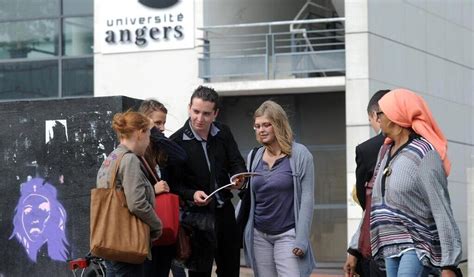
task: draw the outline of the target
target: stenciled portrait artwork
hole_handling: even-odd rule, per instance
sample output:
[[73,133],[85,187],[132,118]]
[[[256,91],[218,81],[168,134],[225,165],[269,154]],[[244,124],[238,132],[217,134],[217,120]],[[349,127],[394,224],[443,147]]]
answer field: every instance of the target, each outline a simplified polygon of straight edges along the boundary
[[57,192],[55,187],[41,178],[34,178],[21,185],[21,195],[15,210],[15,214],[13,220],[14,229],[10,239],[15,238],[24,248],[31,261],[36,262],[37,258],[38,252],[43,245],[47,242],[48,256],[53,260],[62,261],[66,261],[68,254],[68,242],[65,234],[65,230],[67,215],[65,210],[61,203],[57,200]]

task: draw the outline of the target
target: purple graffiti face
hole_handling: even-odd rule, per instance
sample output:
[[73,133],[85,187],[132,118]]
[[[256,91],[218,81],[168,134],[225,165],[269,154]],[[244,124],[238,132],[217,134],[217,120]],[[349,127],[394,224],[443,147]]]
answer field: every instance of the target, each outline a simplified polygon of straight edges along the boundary
[[56,260],[65,261],[68,253],[67,247],[68,243],[65,234],[66,213],[63,207],[56,199],[56,189],[51,184],[47,183],[42,178],[35,178],[21,185],[21,196],[17,206],[13,222],[14,230],[10,239],[14,237],[22,244],[31,260],[36,263],[37,253],[44,243],[48,243],[48,253],[51,259]]
[[51,206],[49,201],[46,197],[36,194],[30,194],[23,202],[23,208],[22,219],[23,229],[26,235],[32,241],[40,239],[45,229],[51,214],[50,207]]

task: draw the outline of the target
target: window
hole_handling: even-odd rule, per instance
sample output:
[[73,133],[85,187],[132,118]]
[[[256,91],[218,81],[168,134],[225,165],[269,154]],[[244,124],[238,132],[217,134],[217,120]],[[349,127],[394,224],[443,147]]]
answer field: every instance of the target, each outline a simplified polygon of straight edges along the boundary
[[70,18],[65,18],[63,21],[63,34],[64,56],[71,56],[92,55],[93,53],[92,45],[93,45],[93,17],[72,17]]
[[58,63],[54,60],[50,60],[48,61],[21,62],[5,63],[0,63],[0,100],[15,99],[46,98],[58,96]]
[[0,100],[46,98],[71,97],[93,95],[93,0],[24,0],[20,1],[0,0],[0,64]]
[[0,59],[6,59],[35,58],[44,58],[53,57],[58,55],[58,24],[56,20],[46,19],[44,20],[31,20],[8,22],[0,23],[0,32],[1,36],[0,49]]
[[63,96],[67,97],[70,96],[80,96],[93,95],[93,58],[84,58],[82,59],[67,59],[63,60],[62,73],[62,82]]

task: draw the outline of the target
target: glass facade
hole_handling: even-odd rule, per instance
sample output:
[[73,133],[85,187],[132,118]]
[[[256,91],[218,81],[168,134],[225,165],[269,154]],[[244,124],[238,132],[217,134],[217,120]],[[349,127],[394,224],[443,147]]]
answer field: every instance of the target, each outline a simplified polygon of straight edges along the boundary
[[20,1],[0,0],[0,53],[0,100],[70,97],[93,95],[93,0],[24,0]]

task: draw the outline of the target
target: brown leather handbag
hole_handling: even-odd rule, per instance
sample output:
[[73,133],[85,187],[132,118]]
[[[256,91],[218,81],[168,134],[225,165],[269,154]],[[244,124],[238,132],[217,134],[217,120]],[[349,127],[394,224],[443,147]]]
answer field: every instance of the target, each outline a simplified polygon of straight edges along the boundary
[[184,262],[183,263],[187,261],[191,255],[191,247],[189,231],[185,227],[181,226],[179,226],[177,242],[176,243],[176,254],[175,259],[180,262]]
[[150,231],[149,226],[142,221],[128,210],[124,193],[123,188],[117,188],[115,183],[117,174],[123,155],[118,157],[114,171],[111,175],[111,188],[96,188],[91,190],[90,223],[90,246],[92,255],[98,256],[107,260],[138,264],[143,263],[148,254],[150,245]]

